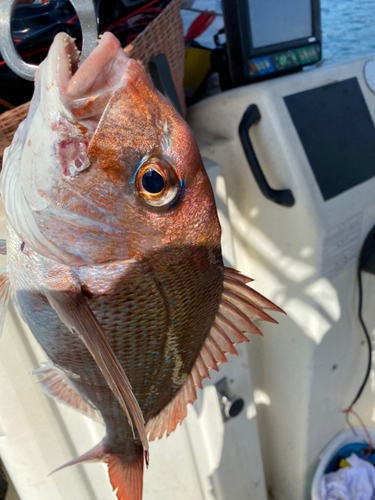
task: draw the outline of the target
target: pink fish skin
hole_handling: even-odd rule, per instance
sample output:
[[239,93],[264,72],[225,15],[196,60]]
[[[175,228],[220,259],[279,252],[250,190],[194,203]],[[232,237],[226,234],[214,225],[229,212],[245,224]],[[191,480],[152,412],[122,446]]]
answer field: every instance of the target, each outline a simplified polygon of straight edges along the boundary
[[99,413],[106,424],[106,438],[93,449],[69,464],[98,460],[107,462],[111,482],[119,500],[141,500],[144,456],[148,460],[148,440],[170,433],[185,418],[187,404],[196,400],[196,389],[211,370],[226,361],[226,354],[236,354],[235,345],[247,339],[245,333],[261,334],[253,320],[275,321],[263,309],[282,310],[244,284],[251,280],[223,266],[220,243],[221,232],[211,187],[191,131],[179,114],[155,89],[141,66],[126,56],[116,38],[107,32],[95,50],[81,66],[73,40],[61,33],[56,36],[48,56],[38,69],[34,95],[28,117],[21,125],[6,155],[1,183],[1,192],[7,217],[8,232],[7,243],[9,283],[18,309],[48,357],[50,363],[37,370],[47,393],[92,417]]

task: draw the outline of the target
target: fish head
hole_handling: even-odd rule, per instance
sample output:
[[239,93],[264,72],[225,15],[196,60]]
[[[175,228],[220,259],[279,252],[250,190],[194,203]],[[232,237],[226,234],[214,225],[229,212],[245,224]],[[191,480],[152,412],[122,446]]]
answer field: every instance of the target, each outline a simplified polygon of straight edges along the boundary
[[105,33],[97,47],[83,63],[79,65],[79,55],[73,40],[67,34],[61,33],[56,36],[46,59],[37,70],[34,95],[27,118],[20,127],[7,154],[1,188],[6,212],[11,225],[23,240],[37,252],[63,264],[74,265],[96,264],[119,260],[133,259],[169,246],[178,247],[197,246],[220,247],[220,229],[212,189],[203,165],[193,134],[184,120],[175,109],[155,88],[140,63],[126,56],[118,40],[110,33]]

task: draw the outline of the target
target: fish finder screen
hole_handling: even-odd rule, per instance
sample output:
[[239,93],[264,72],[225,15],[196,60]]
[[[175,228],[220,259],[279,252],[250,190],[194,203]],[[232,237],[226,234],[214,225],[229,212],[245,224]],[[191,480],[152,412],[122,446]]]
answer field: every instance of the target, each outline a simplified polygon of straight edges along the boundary
[[257,48],[310,37],[312,36],[312,21],[311,0],[248,0],[253,47]]
[[284,97],[285,102],[303,146],[324,199],[326,201],[375,176],[375,128],[358,82],[357,77]]

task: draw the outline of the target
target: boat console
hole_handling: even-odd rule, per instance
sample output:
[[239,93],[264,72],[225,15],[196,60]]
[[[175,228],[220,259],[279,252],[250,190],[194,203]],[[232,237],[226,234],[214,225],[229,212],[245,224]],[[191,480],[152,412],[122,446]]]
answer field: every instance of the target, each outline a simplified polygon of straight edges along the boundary
[[[188,120],[198,141],[202,155],[210,169],[214,168],[225,185],[226,197],[219,202],[228,209],[228,221],[224,228],[224,239],[232,241],[233,265],[256,280],[254,286],[286,311],[287,316],[277,317],[281,325],[263,324],[264,338],[255,338],[248,349],[248,354],[266,483],[274,498],[281,500],[307,500],[313,472],[322,449],[345,425],[344,410],[350,406],[365,376],[368,360],[368,345],[358,317],[358,261],[363,243],[375,224],[375,126],[374,59],[370,57],[343,64],[326,66],[230,90],[200,102],[190,109]],[[363,278],[364,317],[369,330],[375,323],[372,304],[375,292],[375,279],[368,273]],[[373,384],[367,384],[356,408],[367,424],[371,424],[375,407]]]

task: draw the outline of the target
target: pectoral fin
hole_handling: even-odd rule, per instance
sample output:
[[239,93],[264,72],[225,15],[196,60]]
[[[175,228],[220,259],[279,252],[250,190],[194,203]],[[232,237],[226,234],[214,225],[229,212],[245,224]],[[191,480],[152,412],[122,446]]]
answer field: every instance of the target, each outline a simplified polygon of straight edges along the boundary
[[127,416],[130,427],[133,429],[132,419],[133,419],[143,446],[144,450],[148,451],[148,443],[142,411],[134,395],[129,381],[122,367],[116,357],[109,343],[105,333],[80,290],[73,293],[68,291],[56,290],[45,288],[44,292],[51,306],[57,313],[62,322],[72,331],[76,332],[91,354],[96,362],[110,388]]

